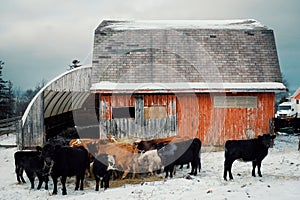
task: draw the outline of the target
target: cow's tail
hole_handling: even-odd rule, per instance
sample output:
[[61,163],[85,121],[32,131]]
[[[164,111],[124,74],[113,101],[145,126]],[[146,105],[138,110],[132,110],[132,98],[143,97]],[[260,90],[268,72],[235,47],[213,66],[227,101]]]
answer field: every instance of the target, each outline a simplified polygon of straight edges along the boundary
[[228,156],[228,144],[229,146],[228,140],[225,144],[224,148],[224,152],[225,160]]

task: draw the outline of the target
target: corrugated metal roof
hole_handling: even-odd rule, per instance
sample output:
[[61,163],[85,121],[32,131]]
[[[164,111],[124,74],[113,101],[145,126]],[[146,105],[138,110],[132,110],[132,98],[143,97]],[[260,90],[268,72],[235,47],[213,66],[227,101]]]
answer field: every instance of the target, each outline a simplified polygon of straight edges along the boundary
[[31,109],[34,109],[33,104],[43,95],[44,103],[43,101],[44,109],[44,118],[54,116],[66,112],[74,110],[81,108],[82,104],[83,104],[90,94],[89,90],[90,86],[91,66],[81,66],[83,67],[76,68],[66,72],[58,76],[47,83],[35,96],[29,104],[22,117],[22,125],[24,125],[29,114]]
[[90,94],[90,92],[62,92],[48,91],[44,91],[44,117],[46,118],[57,115],[62,114],[62,113],[74,110],[81,108],[83,104]]

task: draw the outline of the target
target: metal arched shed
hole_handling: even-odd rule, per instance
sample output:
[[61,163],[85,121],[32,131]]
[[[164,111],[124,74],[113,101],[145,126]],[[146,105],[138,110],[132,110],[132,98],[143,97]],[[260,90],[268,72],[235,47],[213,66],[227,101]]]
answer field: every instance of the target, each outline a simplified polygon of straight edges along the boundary
[[91,66],[83,66],[68,71],[56,77],[50,81],[37,93],[29,104],[20,121],[19,126],[17,141],[17,146],[21,149],[38,145],[42,145],[45,139],[46,129],[52,128],[44,122],[48,120],[46,119],[54,118],[62,124],[67,123],[67,120],[73,120],[71,119],[66,119],[66,113],[71,112],[75,110],[80,109],[90,94],[91,81]]

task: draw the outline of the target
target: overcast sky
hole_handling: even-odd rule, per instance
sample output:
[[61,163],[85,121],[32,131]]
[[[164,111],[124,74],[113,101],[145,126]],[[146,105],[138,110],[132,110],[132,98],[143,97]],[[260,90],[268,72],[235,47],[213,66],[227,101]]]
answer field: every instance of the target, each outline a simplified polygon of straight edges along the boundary
[[190,20],[213,19],[255,19],[274,30],[280,64],[284,79],[288,82],[290,91],[300,87],[300,0],[294,0],[170,0],[55,0],[0,0],[0,60],[4,61],[3,79],[12,81],[15,88],[19,87],[24,90],[33,88],[43,80],[49,81],[67,70],[69,64],[75,59],[81,60],[81,64],[91,64],[94,30],[104,19],[119,19],[154,20],[158,19],[169,20],[175,19]]

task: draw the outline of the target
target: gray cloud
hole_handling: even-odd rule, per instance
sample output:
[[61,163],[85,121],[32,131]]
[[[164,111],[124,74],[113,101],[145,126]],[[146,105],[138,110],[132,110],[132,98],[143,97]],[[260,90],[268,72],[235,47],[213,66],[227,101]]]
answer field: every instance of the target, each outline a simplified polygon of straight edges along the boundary
[[294,75],[300,73],[299,61],[300,43],[300,26],[299,22],[300,14],[297,10],[300,6],[300,1],[296,0],[242,0],[216,0],[212,1],[186,0],[153,0],[149,1],[135,0],[92,0],[88,1],[82,0],[69,0],[65,1],[51,0],[11,0],[0,5],[0,59],[5,60],[4,78],[13,82],[15,86],[25,89],[32,88],[43,79],[50,80],[66,70],[73,59],[78,59],[84,64],[90,64],[93,45],[93,38],[94,30],[103,19],[202,19],[232,19],[253,18],[274,29],[281,68],[285,78],[289,83],[290,89],[294,90],[300,86],[300,80]]

